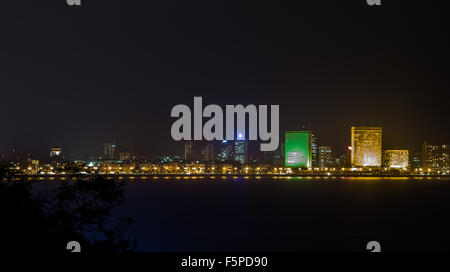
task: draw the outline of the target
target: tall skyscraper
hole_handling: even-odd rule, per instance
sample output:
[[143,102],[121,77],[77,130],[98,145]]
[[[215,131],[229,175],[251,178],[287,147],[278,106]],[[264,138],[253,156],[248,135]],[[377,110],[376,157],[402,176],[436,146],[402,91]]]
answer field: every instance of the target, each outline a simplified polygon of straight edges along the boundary
[[103,151],[104,159],[108,160],[112,160],[116,159],[116,145],[113,141],[113,143],[105,143],[103,146]]
[[229,144],[227,140],[223,140],[220,148],[220,152],[218,155],[218,159],[221,161],[231,161],[233,157],[233,147]]
[[407,168],[409,165],[409,151],[407,150],[385,150],[384,153],[384,164],[386,167],[393,168]]
[[317,151],[317,167],[324,168],[332,167],[334,164],[333,160],[332,159],[332,153],[331,146],[318,146]]
[[312,133],[309,131],[289,131],[285,133],[285,166],[291,167],[295,167],[308,168],[312,167],[312,144],[311,146],[312,138]]
[[318,137],[314,134],[312,134],[311,139],[311,143],[312,161],[312,167],[320,167],[319,156],[318,151],[319,153],[319,142]]
[[435,145],[428,143],[426,140],[423,145],[423,149],[422,153],[423,157],[422,164],[423,164],[423,168],[427,169],[431,169],[433,171],[450,171],[450,145]]
[[352,166],[357,167],[380,167],[382,164],[382,127],[351,127],[351,162]]
[[236,140],[235,143],[234,154],[236,163],[237,162],[241,162],[239,163],[244,164],[248,162],[248,141],[246,140]]

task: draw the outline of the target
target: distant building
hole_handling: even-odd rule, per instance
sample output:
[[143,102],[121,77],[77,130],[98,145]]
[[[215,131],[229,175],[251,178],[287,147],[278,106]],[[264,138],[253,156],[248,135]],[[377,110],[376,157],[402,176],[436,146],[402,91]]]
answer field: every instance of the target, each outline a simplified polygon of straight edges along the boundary
[[56,147],[56,146],[51,148],[49,156],[50,158],[50,162],[55,166],[56,163],[58,165],[63,162],[65,158],[64,157],[63,151],[61,147]]
[[123,161],[132,160],[136,159],[136,156],[133,154],[129,152],[120,152],[119,155],[119,159]]
[[347,168],[351,167],[351,146],[348,146],[344,154],[340,154],[339,157],[338,155],[335,161],[336,166],[338,166],[342,168]]
[[32,169],[29,169],[35,172],[37,172],[39,169],[39,160],[30,160],[30,166],[28,166]]
[[357,167],[380,167],[382,164],[382,127],[351,127],[351,162],[352,166]]
[[50,157],[62,156],[60,155],[62,155],[62,148],[58,147],[52,147],[50,153]]
[[312,144],[311,146],[312,138],[312,133],[309,131],[289,131],[285,133],[285,166],[290,167],[297,167],[308,168],[312,167]]
[[10,149],[10,153],[8,157],[9,157],[9,161],[13,163],[15,162],[19,162],[21,161],[16,142],[14,142],[12,148]]
[[207,162],[213,161],[215,160],[214,153],[214,145],[211,143],[207,143],[202,150],[201,154],[202,156],[202,161]]
[[105,143],[103,146],[103,151],[104,159],[109,160],[113,160],[117,159],[116,156],[116,145],[113,141],[113,143]]
[[227,140],[223,140],[220,148],[220,152],[218,155],[218,160],[223,161],[231,161],[233,157],[233,147],[229,144]]
[[187,141],[185,142],[184,155],[184,159],[189,162],[195,161],[199,161],[203,158],[201,158],[202,146],[202,142],[196,141]]
[[409,165],[409,151],[407,150],[385,150],[384,153],[384,165],[389,168],[401,168],[406,169]]
[[236,140],[234,143],[234,153],[235,161],[244,164],[248,162],[248,141],[246,140]]
[[422,153],[420,152],[414,152],[411,157],[410,161],[410,165],[412,169],[422,168],[423,164],[422,163]]
[[433,171],[450,171],[450,145],[433,145],[425,141],[423,145],[422,156],[423,154],[422,164],[424,169],[430,169]]
[[315,167],[325,168],[332,167],[334,164],[332,155],[332,151],[331,146],[318,146],[317,151],[317,166]]
[[277,150],[272,152],[272,156],[273,155],[271,164],[272,164],[275,166],[283,166],[285,162],[285,140],[281,138],[279,146]]
[[186,141],[184,144],[184,159],[187,161],[191,161],[192,159],[193,146],[193,142],[191,141]]
[[318,137],[314,134],[312,134],[311,139],[311,151],[312,163],[312,167],[320,167],[319,156],[319,142]]

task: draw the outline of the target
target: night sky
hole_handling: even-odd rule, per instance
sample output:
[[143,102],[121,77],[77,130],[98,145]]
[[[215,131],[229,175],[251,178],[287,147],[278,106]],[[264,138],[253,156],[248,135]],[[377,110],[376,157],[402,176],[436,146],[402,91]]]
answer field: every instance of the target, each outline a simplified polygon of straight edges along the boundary
[[19,152],[31,152],[33,157],[46,156],[52,145],[60,145],[72,159],[96,155],[104,142],[115,140],[120,149],[146,155],[183,154],[182,144],[174,142],[170,136],[170,128],[175,119],[169,117],[172,107],[177,104],[187,104],[193,107],[193,96],[203,96],[203,104],[280,104],[280,129],[293,129],[303,124],[318,136],[321,144],[330,144],[339,152],[350,142],[350,125],[383,126],[384,147],[419,149],[424,140],[450,144],[449,91],[449,49],[448,10],[438,1],[382,1],[382,7],[369,7],[364,0],[317,0],[288,2],[280,1],[196,1],[192,0],[150,1],[82,0],[82,7],[69,7],[65,0],[17,1],[2,1],[0,12],[0,80],[1,105],[0,154],[6,154],[16,140]]

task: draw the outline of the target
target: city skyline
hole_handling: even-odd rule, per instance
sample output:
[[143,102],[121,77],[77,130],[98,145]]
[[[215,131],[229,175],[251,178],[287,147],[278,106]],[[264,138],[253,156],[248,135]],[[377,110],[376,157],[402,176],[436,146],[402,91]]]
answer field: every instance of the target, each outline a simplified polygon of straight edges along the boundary
[[[0,116],[4,116],[0,138],[0,152],[5,153],[16,140],[20,149],[39,155],[46,155],[50,146],[59,145],[75,157],[91,156],[101,152],[103,143],[115,140],[125,149],[151,155],[179,153],[182,145],[173,145],[170,135],[170,109],[177,104],[192,104],[192,96],[203,96],[205,104],[280,105],[280,129],[291,130],[301,123],[320,137],[321,141],[339,150],[349,144],[349,126],[381,126],[386,131],[383,143],[389,146],[403,145],[409,149],[420,149],[424,140],[446,143],[450,137],[450,118],[447,112],[448,77],[444,65],[450,61],[448,34],[432,6],[421,6],[419,16],[412,4],[390,3],[380,8],[370,7],[365,3],[326,1],[302,3],[245,4],[241,3],[208,3],[207,13],[201,3],[177,1],[175,10],[170,3],[154,3],[145,0],[132,4],[98,0],[78,8],[67,7],[66,1],[33,3],[26,10],[20,2],[12,1],[5,4],[0,17],[8,27],[3,30],[4,42],[0,46],[2,53],[0,89],[6,102],[0,108]],[[346,19],[336,10],[346,10]]]
[[[137,155],[146,158],[166,156],[184,156],[185,152],[185,143],[190,141],[182,141],[181,142],[172,141],[168,147],[178,146],[178,151],[174,152],[153,153],[143,153],[138,150],[132,150],[129,148],[123,148],[120,143],[120,149],[116,151],[116,140],[111,140],[99,143],[95,151],[89,150],[89,155],[81,156],[75,156],[69,152],[67,152],[68,148],[64,147],[66,157],[68,155],[71,160],[84,159],[91,159],[95,158],[108,159],[119,158],[121,153],[127,153]],[[318,135],[313,131],[305,129],[304,125],[298,126],[296,130],[280,130],[280,143],[284,141],[285,134],[291,131],[305,131],[310,133],[312,138],[314,137],[320,146],[328,146],[332,148],[333,152],[344,153],[350,145],[352,147],[352,134],[353,128],[372,128],[365,126],[350,126],[349,141],[336,146],[330,144],[319,140],[322,137],[317,138]],[[63,148],[63,146],[59,144],[53,144],[45,148],[41,147],[40,149],[47,149],[43,152],[37,153],[33,153],[20,147],[20,142],[18,149],[18,144],[15,140],[7,150],[0,150],[0,154],[4,159],[13,150],[19,154],[26,156],[30,155],[36,158],[45,159],[49,156],[47,152],[50,148],[52,153],[54,149]],[[425,139],[421,142],[415,144],[415,149],[402,143],[393,144],[386,146],[384,140],[385,135],[383,132],[383,139],[381,147],[385,150],[394,149],[403,149],[408,150],[411,152],[423,152],[423,143],[426,142],[434,144],[447,144],[447,142],[439,142],[433,141],[428,138]],[[217,144],[224,141],[216,140],[208,141],[204,139],[194,142],[209,142],[212,144]],[[251,141],[245,138],[246,142],[260,143],[260,140]],[[232,140],[228,142],[239,142],[239,140]],[[311,138],[311,142],[314,146],[314,142]],[[280,145],[277,150],[283,147]],[[215,153],[215,158],[219,153]],[[266,153],[261,151],[257,153]],[[372,127],[375,128],[383,128],[381,127]]]
[[218,146],[217,141],[193,140],[184,141],[184,154],[155,157],[142,157],[130,152],[125,152],[118,147],[115,141],[103,144],[103,152],[99,156],[86,159],[67,159],[64,149],[59,146],[53,146],[50,150],[49,157],[41,161],[29,154],[25,157],[21,157],[15,144],[7,156],[1,155],[0,162],[7,163],[9,169],[18,173],[33,174],[64,174],[68,171],[73,172],[76,168],[79,173],[120,174],[134,174],[138,173],[157,174],[261,174],[313,174],[302,170],[315,171],[319,174],[336,175],[361,173],[375,171],[369,174],[385,175],[398,174],[407,175],[440,174],[445,175],[450,173],[450,144],[434,144],[424,141],[421,152],[410,151],[406,149],[391,149],[383,148],[382,142],[383,134],[383,127],[351,127],[351,144],[344,153],[337,153],[331,146],[321,144],[318,136],[303,128],[296,131],[284,131],[282,139],[277,150],[269,152],[258,152],[265,155],[258,157],[250,148],[252,140],[244,139],[230,141],[222,140]]

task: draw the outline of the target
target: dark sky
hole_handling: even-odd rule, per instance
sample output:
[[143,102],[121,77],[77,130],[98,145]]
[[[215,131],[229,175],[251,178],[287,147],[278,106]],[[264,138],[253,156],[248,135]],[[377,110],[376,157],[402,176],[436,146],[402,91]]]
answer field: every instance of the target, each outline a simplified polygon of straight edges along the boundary
[[283,1],[197,1],[193,0],[147,1],[82,0],[82,7],[69,7],[64,0],[30,1],[3,1],[0,11],[0,78],[1,106],[0,153],[7,153],[15,140],[21,152],[30,152],[37,157],[47,154],[51,145],[61,145],[72,158],[96,154],[103,143],[115,140],[122,149],[142,154],[157,155],[182,153],[182,146],[170,138],[171,108],[177,104],[193,104],[193,96],[203,96],[204,104],[280,104],[281,130],[292,129],[302,123],[316,133],[322,144],[329,144],[339,151],[349,144],[350,125],[383,125],[385,147],[418,148],[425,139],[440,143],[450,143],[450,122],[448,106],[449,72],[448,10],[438,1],[382,1],[382,7],[369,7],[364,0],[337,0]]

